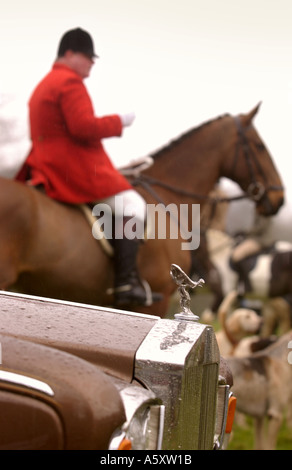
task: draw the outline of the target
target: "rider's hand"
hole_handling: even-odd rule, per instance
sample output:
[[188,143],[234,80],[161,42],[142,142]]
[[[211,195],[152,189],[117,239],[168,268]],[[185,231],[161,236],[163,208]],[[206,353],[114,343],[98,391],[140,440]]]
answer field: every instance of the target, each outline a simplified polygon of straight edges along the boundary
[[132,125],[133,122],[135,118],[136,117],[134,112],[132,112],[128,113],[119,115],[120,118],[122,123],[122,126],[125,127]]

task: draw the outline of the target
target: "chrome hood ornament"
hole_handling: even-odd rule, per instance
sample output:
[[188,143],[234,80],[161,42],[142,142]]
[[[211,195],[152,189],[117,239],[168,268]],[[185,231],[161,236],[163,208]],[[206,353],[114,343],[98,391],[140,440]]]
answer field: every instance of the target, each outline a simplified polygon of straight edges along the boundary
[[187,320],[198,321],[199,317],[192,312],[190,307],[191,299],[190,295],[187,289],[193,289],[197,287],[201,287],[206,282],[202,279],[199,279],[199,281],[194,281],[188,277],[182,269],[176,264],[172,264],[171,267],[170,273],[173,279],[178,286],[178,291],[180,295],[180,303],[182,310],[181,312],[174,315],[176,319],[183,320]]

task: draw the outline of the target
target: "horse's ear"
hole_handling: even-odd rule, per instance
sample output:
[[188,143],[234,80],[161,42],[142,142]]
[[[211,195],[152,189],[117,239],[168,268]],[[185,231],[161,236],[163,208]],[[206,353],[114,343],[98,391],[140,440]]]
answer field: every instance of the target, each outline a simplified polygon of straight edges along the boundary
[[242,116],[242,121],[244,126],[246,126],[250,125],[254,117],[258,112],[261,105],[261,102],[259,102],[257,106],[250,111],[249,113]]

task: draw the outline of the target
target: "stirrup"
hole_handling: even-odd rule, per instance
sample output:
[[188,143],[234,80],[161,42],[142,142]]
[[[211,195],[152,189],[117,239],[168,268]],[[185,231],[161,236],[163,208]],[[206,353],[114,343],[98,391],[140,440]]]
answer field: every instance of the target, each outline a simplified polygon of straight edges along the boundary
[[157,293],[153,293],[150,286],[147,281],[141,279],[141,286],[138,285],[134,286],[130,284],[126,284],[109,290],[106,292],[115,294],[115,305],[120,307],[132,304],[137,305],[150,306],[154,303],[162,300],[164,295]]

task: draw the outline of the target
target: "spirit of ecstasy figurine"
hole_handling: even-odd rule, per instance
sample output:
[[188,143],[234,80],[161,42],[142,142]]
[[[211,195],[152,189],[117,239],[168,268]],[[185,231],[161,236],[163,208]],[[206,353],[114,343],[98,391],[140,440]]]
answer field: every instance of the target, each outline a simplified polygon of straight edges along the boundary
[[180,295],[180,303],[182,310],[182,312],[175,314],[175,318],[179,319],[188,320],[198,321],[199,317],[192,312],[190,308],[190,304],[191,300],[189,293],[187,289],[190,288],[195,288],[199,286],[201,287],[206,282],[202,279],[196,282],[189,278],[179,266],[172,263],[170,273],[173,279],[178,286],[178,290]]

